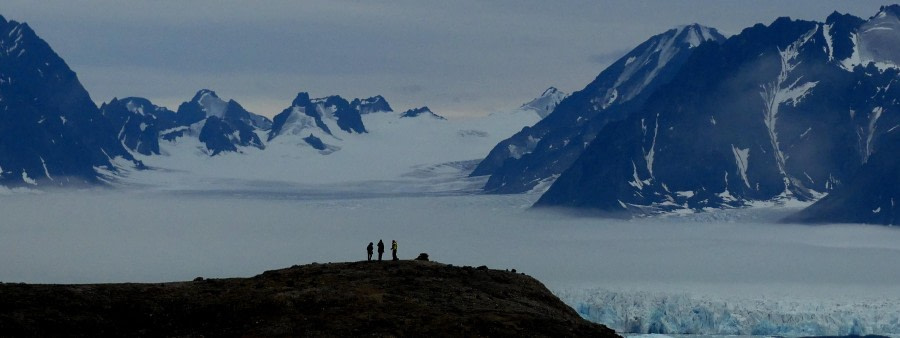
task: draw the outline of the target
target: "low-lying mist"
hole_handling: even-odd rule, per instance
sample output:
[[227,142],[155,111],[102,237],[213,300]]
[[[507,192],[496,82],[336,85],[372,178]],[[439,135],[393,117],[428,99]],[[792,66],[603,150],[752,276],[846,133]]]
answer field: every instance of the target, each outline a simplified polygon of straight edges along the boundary
[[778,209],[742,209],[684,216],[629,220],[617,220],[571,216],[563,213],[528,209],[536,196],[528,195],[494,196],[489,195],[356,197],[291,198],[304,194],[220,193],[83,191],[0,195],[0,256],[0,282],[59,283],[152,282],[187,280],[200,276],[208,278],[250,276],[269,270],[299,264],[363,260],[368,242],[398,240],[400,258],[410,259],[422,252],[443,263],[517,270],[536,277],[553,289],[598,287],[637,290],[681,291],[726,294],[781,294],[816,297],[839,290],[842,295],[900,295],[900,269],[895,268],[900,251],[900,230],[888,227],[856,225],[803,226],[772,223],[792,210]]

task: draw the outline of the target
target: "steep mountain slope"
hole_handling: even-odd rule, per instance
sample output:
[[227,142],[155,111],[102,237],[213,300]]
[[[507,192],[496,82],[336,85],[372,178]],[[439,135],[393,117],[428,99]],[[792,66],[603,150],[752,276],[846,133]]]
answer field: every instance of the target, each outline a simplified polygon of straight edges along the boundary
[[872,41],[861,30],[881,18],[896,16],[891,6],[867,21],[847,15],[831,14],[825,23],[779,19],[768,26],[756,25],[720,44],[704,44],[694,52],[671,83],[658,89],[638,111],[621,121],[610,124],[601,132],[584,153],[556,182],[535,205],[583,207],[609,212],[648,213],[676,209],[743,205],[749,201],[792,198],[810,200],[821,196],[850,178],[869,157],[886,131],[899,123],[896,104],[896,91],[891,85],[897,78],[897,72],[884,66],[898,63],[891,57],[871,58],[860,53],[861,47]]
[[890,225],[900,225],[900,174],[900,129],[894,129],[880,141],[876,149],[857,173],[828,195],[802,211],[785,219],[786,222],[807,223],[864,223]]
[[44,40],[38,37],[28,25],[0,17],[0,184],[8,186],[26,185],[66,185],[99,183],[106,179],[97,170],[109,173],[118,170],[112,163],[117,157],[129,161],[135,160],[119,142],[111,124],[102,116],[75,74]]
[[160,154],[159,145],[160,131],[178,127],[176,113],[163,107],[156,106],[147,99],[136,97],[128,97],[120,100],[116,98],[109,102],[101,105],[100,110],[102,115],[111,121],[113,126],[119,130],[118,138],[122,145],[135,152],[145,155]]
[[498,144],[470,175],[475,176],[491,175],[483,190],[488,192],[499,193],[516,193],[528,191],[544,181],[551,180],[569,167],[607,123],[622,119],[641,107],[649,95],[660,86],[669,83],[696,46],[706,41],[721,42],[725,38],[714,29],[695,24],[670,30],[645,41],[599,74],[597,78],[583,89],[562,100],[548,116],[532,127],[526,128]]

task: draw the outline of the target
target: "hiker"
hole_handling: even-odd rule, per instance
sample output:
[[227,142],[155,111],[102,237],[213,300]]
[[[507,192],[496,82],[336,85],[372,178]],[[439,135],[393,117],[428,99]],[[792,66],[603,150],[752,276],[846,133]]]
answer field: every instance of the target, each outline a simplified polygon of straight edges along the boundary
[[379,240],[378,245],[377,243],[378,253],[378,261],[382,261],[382,256],[384,252],[384,244],[382,240]]
[[391,248],[393,257],[392,259],[393,261],[397,261],[398,259],[397,255],[398,245],[396,240],[392,240],[392,244]]
[[366,248],[367,250],[367,260],[370,261],[372,260],[373,252],[373,244],[371,241]]

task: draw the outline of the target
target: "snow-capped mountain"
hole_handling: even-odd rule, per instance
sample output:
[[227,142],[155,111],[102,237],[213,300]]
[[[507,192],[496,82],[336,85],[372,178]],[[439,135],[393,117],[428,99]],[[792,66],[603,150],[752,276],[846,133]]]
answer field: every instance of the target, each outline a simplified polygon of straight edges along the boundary
[[108,119],[118,131],[118,138],[122,145],[134,152],[145,155],[160,154],[159,144],[160,136],[160,130],[166,130],[177,127],[176,113],[163,107],[157,106],[145,98],[133,97],[120,99],[116,98],[107,103],[103,103],[100,108],[101,114]]
[[554,87],[549,87],[538,97],[521,106],[521,109],[526,110],[533,110],[542,118],[543,118],[550,114],[562,100],[568,96],[567,94]]
[[[375,113],[392,111],[386,100],[380,96],[364,99],[354,99],[352,104],[340,96],[334,95],[322,98],[311,99],[308,93],[300,92],[292,102],[290,106],[274,117],[272,128],[268,134],[268,142],[275,140],[282,143],[293,143],[297,145],[308,145],[324,154],[328,154],[340,149],[336,144],[349,134],[363,134],[368,132],[362,120],[362,115]],[[296,142],[298,137],[304,142]]]
[[526,128],[496,145],[471,175],[476,176],[491,175],[483,190],[494,193],[516,193],[528,191],[542,183],[552,180],[570,166],[603,127],[609,122],[623,119],[642,106],[644,101],[659,87],[669,83],[697,46],[706,41],[722,42],[725,38],[714,29],[695,24],[673,29],[648,39],[600,73],[597,78],[583,89],[559,101],[564,95],[549,89],[542,98],[525,105],[549,108],[554,101],[559,102],[548,116],[530,128]]
[[[142,156],[138,157],[152,168],[162,169],[127,173],[127,182],[151,186],[175,184],[180,188],[198,185],[198,177],[206,178],[203,182],[213,182],[219,179],[246,181],[268,180],[293,184],[318,184],[368,181],[391,182],[415,182],[421,179],[441,178],[456,189],[471,189],[482,180],[461,180],[490,148],[505,137],[541,119],[535,110],[521,108],[498,112],[482,117],[443,119],[429,109],[413,109],[415,117],[402,117],[406,112],[387,111],[383,108],[370,110],[361,116],[360,133],[347,126],[345,130],[339,124],[340,117],[333,113],[339,110],[341,100],[337,95],[314,99],[306,93],[300,93],[290,105],[275,117],[264,149],[246,148],[240,153],[224,153],[211,157],[195,150],[201,144],[195,139],[181,138],[179,142],[160,142],[160,152],[164,155]],[[391,184],[385,188],[394,191],[404,189],[402,185]],[[383,102],[385,108],[389,106],[384,98],[358,101]],[[429,184],[428,189],[445,189],[446,186]]]
[[213,156],[225,152],[238,152],[242,148],[246,147],[265,148],[264,144],[256,132],[269,130],[273,124],[265,117],[248,112],[238,103],[234,100],[225,101],[218,97],[215,92],[205,89],[199,91],[190,101],[182,103],[174,116],[173,128],[161,131],[161,137],[171,142],[179,142],[180,137],[196,137],[205,147],[204,151]]
[[116,133],[109,121],[102,116],[75,74],[59,56],[27,24],[7,20],[0,15],[0,184],[8,186],[31,185],[66,185],[99,183],[106,179],[105,175],[119,170],[112,163],[117,159],[124,159],[123,165],[140,166],[119,142]]
[[418,117],[429,118],[440,120],[445,120],[447,119],[433,112],[426,106],[422,107],[407,110],[400,115],[401,118],[414,118]]
[[888,31],[900,37],[887,23],[898,21],[898,6],[890,6],[867,20],[837,13],[830,15],[824,23],[780,18],[768,26],[758,24],[719,44],[704,44],[695,50],[669,85],[660,86],[642,106],[627,117],[604,128],[572,166],[562,174],[535,205],[583,207],[609,212],[646,213],[664,210],[744,205],[752,201],[787,199],[812,200],[847,182],[878,149],[884,135],[900,124],[898,98],[896,61],[889,47],[881,46],[879,41],[889,41]]

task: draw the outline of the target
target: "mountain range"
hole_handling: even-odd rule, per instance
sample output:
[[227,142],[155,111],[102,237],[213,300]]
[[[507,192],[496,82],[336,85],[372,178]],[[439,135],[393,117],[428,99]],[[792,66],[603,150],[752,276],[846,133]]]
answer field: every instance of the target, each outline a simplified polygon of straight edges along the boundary
[[252,172],[281,177],[290,170],[265,171],[274,163],[294,167],[309,155],[324,159],[329,174],[339,167],[400,171],[428,162],[432,171],[442,163],[465,163],[488,154],[472,168],[471,177],[486,176],[485,193],[520,193],[548,188],[534,206],[576,208],[629,217],[677,210],[740,207],[763,201],[802,200],[816,203],[788,221],[898,223],[897,151],[900,141],[899,87],[894,84],[900,76],[900,5],[885,6],[868,19],[835,12],[820,22],[780,18],[768,25],[758,24],[728,38],[711,28],[696,24],[679,27],[650,38],[609,66],[583,89],[569,96],[552,87],[515,111],[490,115],[483,121],[455,124],[425,107],[396,112],[382,96],[348,100],[336,95],[314,98],[302,91],[272,120],[245,110],[237,101],[221,99],[214,91],[203,89],[173,111],[140,97],[115,98],[97,108],[71,68],[26,24],[0,19],[0,184],[6,186],[66,186],[110,182],[146,168],[145,162],[195,168],[210,162],[210,170],[226,170],[224,164],[255,162]]

